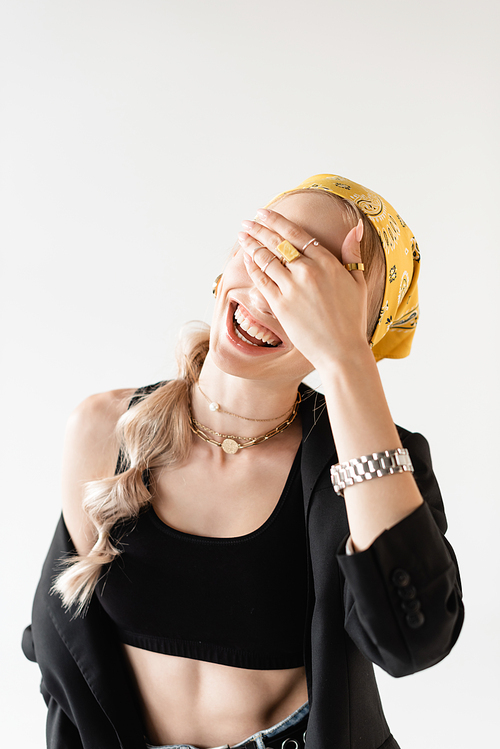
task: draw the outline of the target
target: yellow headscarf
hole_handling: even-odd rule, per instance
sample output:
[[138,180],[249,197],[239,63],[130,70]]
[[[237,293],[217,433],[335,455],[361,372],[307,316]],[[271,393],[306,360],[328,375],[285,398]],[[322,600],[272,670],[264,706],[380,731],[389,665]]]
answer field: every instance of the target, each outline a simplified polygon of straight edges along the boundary
[[291,192],[298,190],[311,189],[329,192],[355,203],[361,212],[366,215],[376,229],[384,251],[386,264],[386,274],[383,301],[378,322],[371,340],[371,347],[377,361],[386,358],[402,358],[409,355],[419,313],[417,283],[420,261],[420,255],[417,243],[410,229],[391,205],[379,195],[356,183],[337,175],[320,174],[307,179],[297,187],[279,194],[271,203]]

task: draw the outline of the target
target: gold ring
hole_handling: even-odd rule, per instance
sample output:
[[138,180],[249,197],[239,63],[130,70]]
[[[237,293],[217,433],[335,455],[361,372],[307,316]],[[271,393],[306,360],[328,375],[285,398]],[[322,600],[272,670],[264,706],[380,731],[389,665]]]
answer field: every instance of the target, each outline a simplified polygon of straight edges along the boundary
[[296,260],[301,254],[289,241],[283,240],[277,247],[277,249],[281,254],[286,262],[290,263]]
[[363,263],[348,263],[343,266],[349,271],[357,270],[362,271],[366,270]]

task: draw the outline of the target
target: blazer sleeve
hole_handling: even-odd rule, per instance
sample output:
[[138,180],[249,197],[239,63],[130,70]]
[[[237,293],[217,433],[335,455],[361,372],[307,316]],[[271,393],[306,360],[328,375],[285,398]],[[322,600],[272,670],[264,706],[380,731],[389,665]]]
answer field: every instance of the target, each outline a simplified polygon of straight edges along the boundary
[[444,536],[447,526],[440,491],[433,472],[428,443],[421,434],[400,430],[403,444],[409,451],[414,467],[414,476],[425,503],[414,512],[378,537],[367,550],[350,555],[345,555],[345,538],[340,547],[337,557],[344,580],[345,629],[365,656],[395,677],[404,676],[429,667],[443,659],[450,651],[458,638],[464,618],[460,578],[455,554]]
[[60,705],[54,698],[49,696],[47,703],[48,710],[47,715],[46,731],[47,745],[52,749],[83,749],[80,734],[74,723],[68,717]]
[[64,610],[59,597],[51,594],[53,579],[60,569],[60,559],[75,550],[61,515],[56,532],[43,567],[32,608],[32,624],[24,632],[22,644],[23,651],[27,658],[38,663],[42,678],[40,690],[47,706],[46,743],[50,749],[136,749],[145,746],[144,734],[141,717],[131,683],[112,624],[96,599],[92,599],[84,616],[77,617]]

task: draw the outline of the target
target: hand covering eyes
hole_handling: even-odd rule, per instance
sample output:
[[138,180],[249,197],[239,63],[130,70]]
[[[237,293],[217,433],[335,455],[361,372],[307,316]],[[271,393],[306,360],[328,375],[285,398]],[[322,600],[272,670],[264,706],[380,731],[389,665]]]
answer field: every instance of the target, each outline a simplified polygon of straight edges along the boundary
[[378,194],[352,181],[336,175],[320,174],[305,180],[299,185],[276,196],[269,206],[278,199],[298,190],[317,190],[332,193],[355,204],[374,226],[379,237],[384,251],[386,270],[383,301],[378,322],[371,340],[372,350],[377,361],[386,358],[403,358],[409,355],[419,313],[417,282],[420,264],[420,253],[413,233],[392,206]]

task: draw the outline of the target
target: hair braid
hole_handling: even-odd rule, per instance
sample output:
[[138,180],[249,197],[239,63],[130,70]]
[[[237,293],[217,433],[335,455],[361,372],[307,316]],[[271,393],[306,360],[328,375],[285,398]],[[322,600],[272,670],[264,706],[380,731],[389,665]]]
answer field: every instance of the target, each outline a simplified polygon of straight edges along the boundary
[[95,543],[87,555],[76,554],[62,561],[64,569],[55,580],[52,591],[60,594],[66,609],[76,606],[74,617],[84,613],[89,603],[104,566],[113,561],[121,552],[111,534],[112,529],[119,523],[135,518],[151,501],[151,495],[144,481],[144,473],[154,468],[179,465],[187,459],[192,445],[192,433],[189,426],[190,392],[192,385],[197,381],[208,351],[209,327],[198,325],[196,329],[184,330],[177,350],[178,378],[161,384],[154,390],[139,396],[119,420],[116,428],[120,446],[122,471],[111,477],[89,482],[86,486],[82,506],[95,528]]

